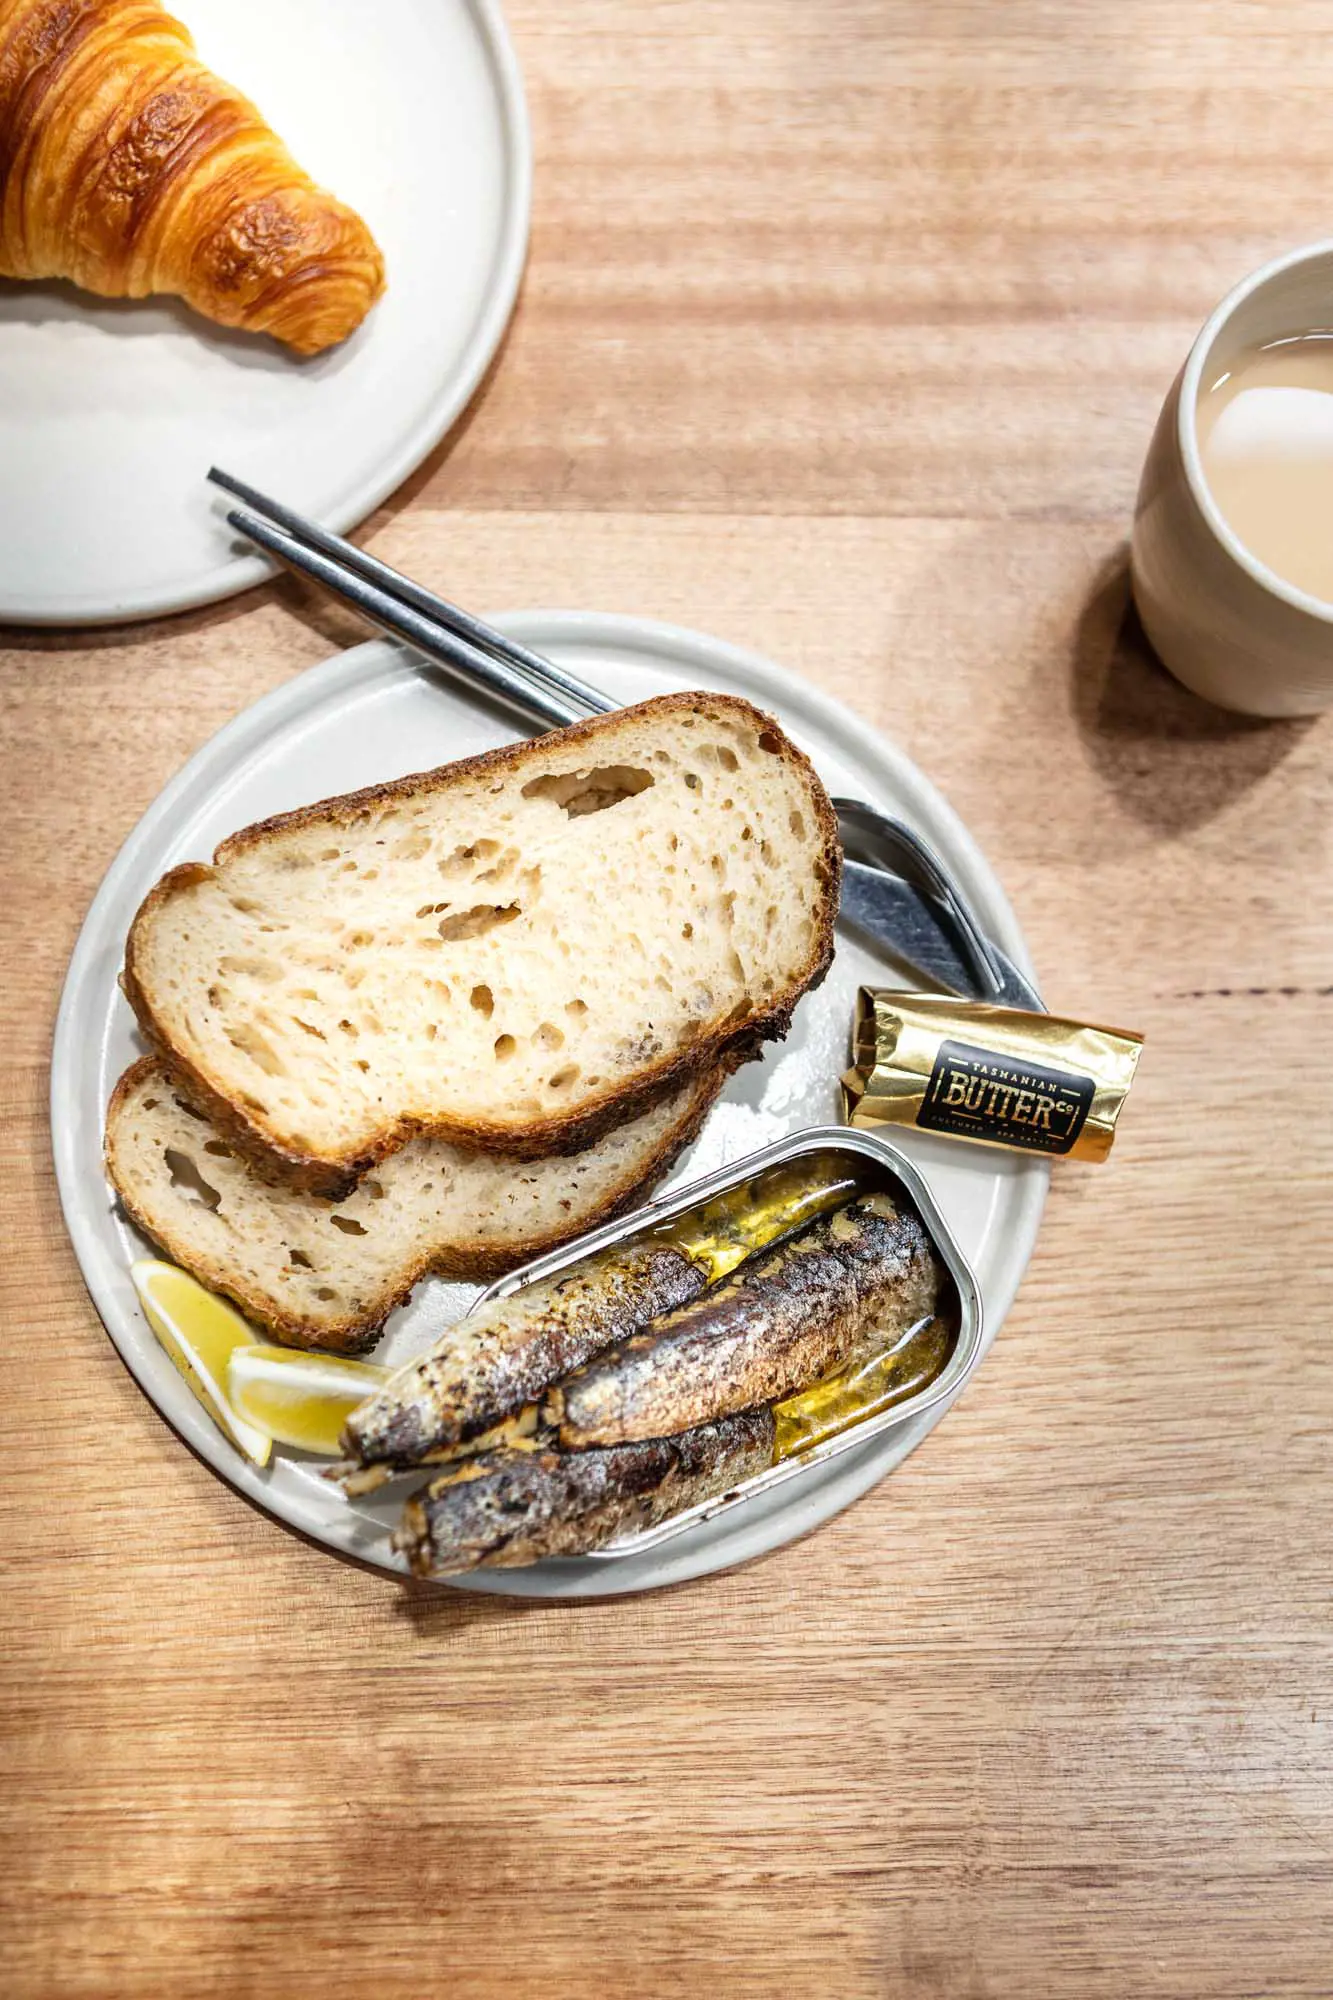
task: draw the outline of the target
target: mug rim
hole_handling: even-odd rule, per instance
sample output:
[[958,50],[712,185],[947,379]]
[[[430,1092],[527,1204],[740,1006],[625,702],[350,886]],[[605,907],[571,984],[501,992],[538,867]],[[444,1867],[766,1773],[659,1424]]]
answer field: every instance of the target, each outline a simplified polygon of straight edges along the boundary
[[1322,599],[1287,581],[1252,552],[1229,525],[1213,497],[1204,474],[1197,436],[1196,415],[1203,364],[1226,324],[1245,300],[1295,267],[1322,256],[1333,262],[1333,238],[1325,238],[1279,255],[1242,278],[1220,301],[1199,331],[1189,353],[1182,378],[1176,421],[1178,443],[1190,492],[1211,531],[1234,561],[1268,592],[1322,623],[1333,624],[1333,601]]

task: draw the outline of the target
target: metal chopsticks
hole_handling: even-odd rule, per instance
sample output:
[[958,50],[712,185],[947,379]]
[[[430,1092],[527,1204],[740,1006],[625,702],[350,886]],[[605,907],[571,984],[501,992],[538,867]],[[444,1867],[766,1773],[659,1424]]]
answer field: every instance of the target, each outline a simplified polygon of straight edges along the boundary
[[230,510],[226,518],[234,528],[290,568],[317,581],[352,604],[376,625],[406,640],[465,682],[482,686],[499,700],[549,725],[560,727],[618,707],[607,696],[357,547],[215,466],[207,474],[211,482],[245,502],[245,508]]

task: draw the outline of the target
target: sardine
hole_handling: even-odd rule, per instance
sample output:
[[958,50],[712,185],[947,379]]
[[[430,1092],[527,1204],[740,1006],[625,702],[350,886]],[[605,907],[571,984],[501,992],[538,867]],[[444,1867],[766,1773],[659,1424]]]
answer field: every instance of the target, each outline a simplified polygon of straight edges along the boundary
[[561,1377],[656,1318],[688,1302],[757,1249],[848,1198],[856,1187],[845,1160],[831,1154],[784,1167],[714,1199],[636,1242],[619,1245],[491,1304],[447,1331],[428,1354],[406,1365],[349,1417],[342,1441],[354,1465],[408,1468],[475,1439],[514,1416]]
[[481,1566],[518,1567],[549,1557],[583,1554],[628,1531],[645,1529],[677,1512],[724,1493],[774,1462],[774,1417],[765,1409],[748,1412],[671,1437],[581,1452],[500,1450],[463,1461],[408,1501],[394,1543],[417,1575],[454,1574]]
[[708,1279],[704,1267],[676,1247],[650,1242],[613,1249],[499,1300],[449,1329],[428,1353],[403,1367],[347,1418],[342,1445],[356,1464],[412,1466],[435,1452],[479,1436],[535,1400],[552,1383],[609,1344],[701,1293]]
[[619,1342],[549,1392],[542,1411],[568,1450],[666,1437],[790,1395],[938,1312],[944,1273],[919,1217],[886,1194],[871,1194],[821,1218],[646,1330]]

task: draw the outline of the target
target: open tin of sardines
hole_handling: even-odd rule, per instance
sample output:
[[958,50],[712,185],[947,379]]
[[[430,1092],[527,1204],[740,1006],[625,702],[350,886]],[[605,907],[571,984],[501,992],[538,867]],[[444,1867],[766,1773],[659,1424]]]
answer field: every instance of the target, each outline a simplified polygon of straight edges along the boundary
[[883,1346],[865,1343],[854,1363],[810,1383],[773,1404],[772,1461],[718,1494],[581,1554],[586,1560],[613,1561],[644,1553],[800,1477],[956,1396],[982,1355],[983,1305],[975,1279],[922,1175],[897,1147],[874,1134],[837,1127],[814,1127],[799,1132],[665,1196],[494,1283],[474,1302],[473,1313],[616,1249],[654,1239],[709,1254],[719,1275],[742,1274],[798,1237],[811,1219],[874,1195],[918,1221],[934,1256],[937,1281],[929,1313],[887,1331]]

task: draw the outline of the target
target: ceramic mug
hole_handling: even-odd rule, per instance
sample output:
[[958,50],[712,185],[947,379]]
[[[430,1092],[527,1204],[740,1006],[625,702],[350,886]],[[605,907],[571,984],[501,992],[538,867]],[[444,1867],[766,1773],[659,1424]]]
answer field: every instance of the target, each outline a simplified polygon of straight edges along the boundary
[[1333,703],[1333,606],[1284,581],[1244,546],[1219,512],[1205,481],[1195,421],[1200,398],[1242,352],[1286,336],[1333,326],[1333,242],[1322,242],[1279,258],[1243,280],[1218,306],[1200,332],[1161,412],[1142,478],[1132,539],[1132,586],[1140,617],[1153,647],[1170,671],[1192,691],[1227,708],[1262,717],[1314,714]]

